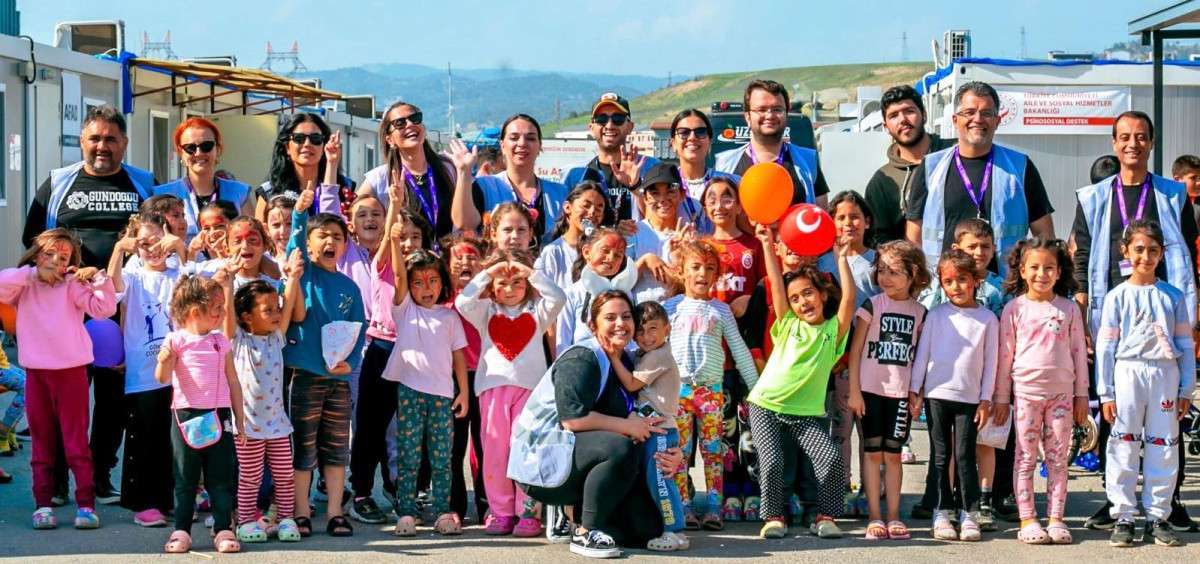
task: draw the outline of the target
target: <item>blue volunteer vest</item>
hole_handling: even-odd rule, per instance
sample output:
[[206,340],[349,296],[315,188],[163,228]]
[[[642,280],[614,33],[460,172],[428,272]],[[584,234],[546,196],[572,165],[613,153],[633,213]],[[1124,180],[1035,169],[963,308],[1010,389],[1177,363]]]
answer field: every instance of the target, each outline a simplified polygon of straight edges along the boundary
[[[57,218],[59,209],[67,193],[84,166],[84,162],[80,161],[68,166],[51,170],[50,175],[50,196],[47,203],[46,229],[51,229],[57,227]],[[122,168],[126,171],[139,195],[144,200],[151,197],[154,184],[153,176],[150,172],[122,163]]]
[[[994,230],[1000,277],[1006,277],[1008,263],[1004,259],[1012,248],[1027,235],[1029,228],[1029,218],[1023,183],[1028,159],[1024,154],[994,143],[992,150],[994,157],[991,185],[985,188],[991,200],[989,222]],[[921,245],[931,271],[935,269],[942,251],[945,238],[948,234],[952,236],[955,226],[945,226],[945,182],[953,163],[954,146],[926,155],[923,160],[927,193],[921,229]]]
[[[198,233],[198,220],[199,210],[186,176],[177,179],[177,180],[153,187],[153,195],[169,194],[178,198],[183,201],[185,214],[188,226],[186,239],[189,240]],[[250,187],[246,184],[229,179],[217,178],[219,200],[231,203],[240,211],[250,193]]]
[[[1095,184],[1078,189],[1076,193],[1092,239],[1092,244],[1088,260],[1088,304],[1089,326],[1094,338],[1100,321],[1104,297],[1109,289],[1110,229],[1114,175]],[[1188,244],[1184,239],[1179,222],[1187,196],[1184,184],[1151,173],[1152,184],[1160,222],[1165,241],[1164,258],[1167,271],[1167,282],[1182,291],[1187,301],[1190,323],[1195,325],[1197,298]]]
[[[556,222],[561,213],[567,190],[565,185],[538,177],[540,196],[544,212],[542,219],[544,227],[542,244],[549,243]],[[507,173],[501,172],[494,175],[482,176],[475,179],[484,197],[484,209],[480,210],[481,213],[489,213],[502,203],[517,201],[514,190],[509,183]]]
[[[804,188],[804,202],[812,204],[816,203],[815,187],[819,169],[817,152],[812,149],[801,147],[791,143],[786,143],[785,147],[787,148],[792,167]],[[740,147],[724,151],[716,155],[714,168],[718,171],[732,175],[736,172],[739,163],[750,147],[749,142]]]
[[[564,177],[563,184],[568,192],[587,177],[589,167],[585,165],[581,167],[575,167],[568,170]],[[640,174],[644,177],[653,166],[660,162],[657,158],[646,156],[640,170]],[[599,174],[601,178],[600,183],[606,185],[608,179],[604,177],[602,171],[594,170],[592,174]]]

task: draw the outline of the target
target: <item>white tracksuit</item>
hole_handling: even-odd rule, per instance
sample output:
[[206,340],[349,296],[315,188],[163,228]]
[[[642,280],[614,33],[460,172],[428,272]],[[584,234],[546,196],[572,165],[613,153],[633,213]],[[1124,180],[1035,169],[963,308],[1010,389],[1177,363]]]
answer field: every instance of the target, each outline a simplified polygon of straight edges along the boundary
[[1186,302],[1181,292],[1165,282],[1159,281],[1152,285],[1139,286],[1125,282],[1112,289],[1105,297],[1095,346],[1097,361],[1097,388],[1102,402],[1115,402],[1117,411],[1107,448],[1106,494],[1113,507],[1110,515],[1120,520],[1132,520],[1137,507],[1136,487],[1139,470],[1139,451],[1144,448],[1142,504],[1148,519],[1164,519],[1170,514],[1170,502],[1177,476],[1179,429],[1177,417],[1178,399],[1191,397],[1195,382],[1195,350]]

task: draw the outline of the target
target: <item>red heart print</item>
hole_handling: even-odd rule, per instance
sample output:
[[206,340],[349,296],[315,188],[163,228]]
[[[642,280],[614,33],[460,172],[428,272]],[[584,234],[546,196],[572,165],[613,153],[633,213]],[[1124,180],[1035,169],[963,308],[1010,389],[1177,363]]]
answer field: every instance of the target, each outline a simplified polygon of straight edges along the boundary
[[520,354],[533,338],[536,327],[536,321],[530,313],[526,312],[514,318],[510,318],[502,314],[493,315],[488,322],[488,333],[496,348],[504,358],[511,362]]

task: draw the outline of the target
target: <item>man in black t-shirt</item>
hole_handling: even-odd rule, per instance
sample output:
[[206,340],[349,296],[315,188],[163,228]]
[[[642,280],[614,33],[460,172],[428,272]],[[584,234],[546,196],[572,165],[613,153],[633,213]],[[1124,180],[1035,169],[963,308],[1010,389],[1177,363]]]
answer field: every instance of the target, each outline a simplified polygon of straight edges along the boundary
[[[128,141],[124,116],[115,108],[102,106],[90,110],[84,120],[80,140],[84,161],[54,170],[38,189],[27,215],[22,240],[27,248],[37,235],[50,228],[59,227],[69,230],[80,238],[82,265],[106,269],[117,240],[142,201],[150,196],[156,183],[150,173],[122,164]],[[99,503],[110,504],[120,501],[121,492],[111,484],[110,473],[117,461],[116,455],[124,434],[124,377],[121,371],[89,365],[88,373],[94,387],[95,406],[92,415],[91,446],[96,499]],[[55,472],[56,487],[55,498],[65,502],[67,485],[64,458],[60,454]]]
[[566,174],[563,181],[569,191],[582,180],[592,180],[599,183],[608,190],[604,225],[615,226],[619,220],[638,220],[642,216],[633,190],[638,186],[642,174],[659,161],[652,157],[639,157],[632,147],[627,147],[627,138],[634,128],[629,102],[625,98],[610,92],[602,95],[593,106],[589,130],[597,145],[597,155],[584,166],[570,169]]
[[[1039,173],[1033,163],[1024,154],[994,144],[993,139],[1000,120],[1000,103],[998,93],[989,84],[969,81],[957,90],[954,99],[956,110],[953,119],[958,136],[955,147],[927,155],[915,171],[908,197],[906,216],[906,238],[923,248],[931,263],[954,242],[943,234],[952,233],[959,222],[968,218],[981,218],[992,223],[996,232],[997,258],[991,269],[1004,275],[1003,259],[1013,244],[1027,233],[1005,237],[1004,229],[1013,227],[1013,218],[1002,214],[1008,210],[993,210],[994,190],[1008,188],[996,182],[998,176],[1006,175],[1016,182],[1024,202],[1005,199],[1005,208],[1021,206],[1025,212],[1027,231],[1038,237],[1054,238],[1052,207]],[[945,203],[940,211],[926,209],[930,196]],[[945,171],[931,186],[925,173],[931,166],[933,171]],[[1024,170],[1020,179],[1014,177],[1005,167]],[[942,226],[923,237],[922,227]],[[928,216],[932,213],[942,213],[940,218]]]

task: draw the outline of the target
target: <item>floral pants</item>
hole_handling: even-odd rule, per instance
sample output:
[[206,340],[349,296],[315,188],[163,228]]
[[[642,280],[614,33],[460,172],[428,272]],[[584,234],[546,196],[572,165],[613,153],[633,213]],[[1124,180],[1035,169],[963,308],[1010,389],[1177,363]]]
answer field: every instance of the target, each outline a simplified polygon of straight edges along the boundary
[[397,473],[397,513],[401,516],[419,516],[416,501],[418,475],[423,448],[428,450],[431,472],[431,489],[429,498],[434,515],[440,515],[449,512],[452,473],[451,466],[454,416],[451,409],[452,399],[416,391],[402,384],[397,385],[397,443],[399,454]]
[[[724,396],[721,384],[694,387],[685,382],[681,385],[679,409],[675,417],[686,469],[693,457],[693,438],[702,458],[707,494],[707,511],[716,513],[720,512],[723,501],[723,469],[725,449],[723,439],[723,418]],[[687,486],[687,471],[675,474],[685,511],[691,507]]]

